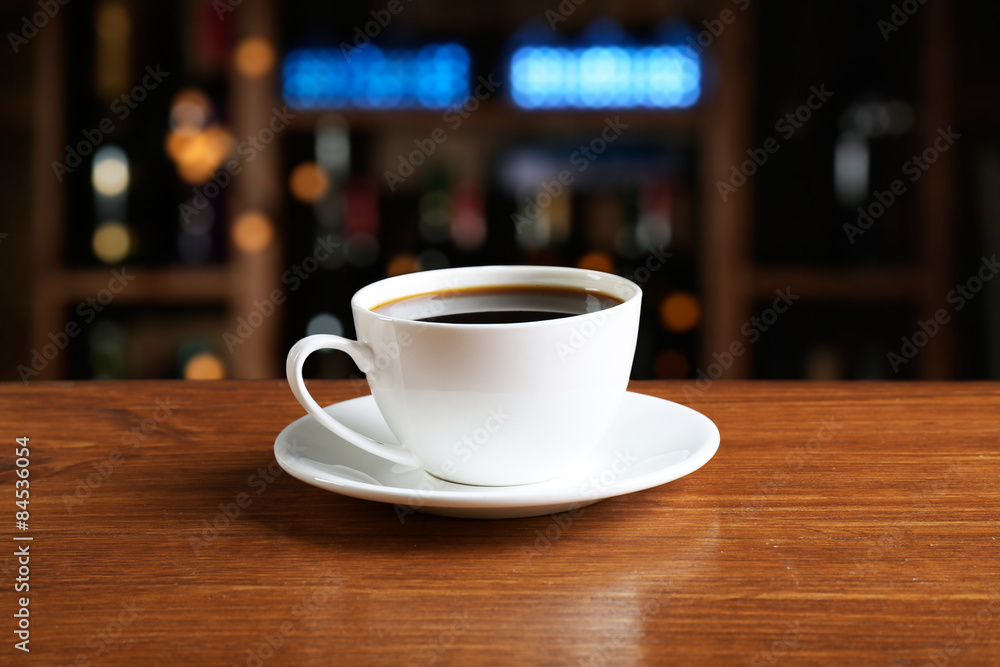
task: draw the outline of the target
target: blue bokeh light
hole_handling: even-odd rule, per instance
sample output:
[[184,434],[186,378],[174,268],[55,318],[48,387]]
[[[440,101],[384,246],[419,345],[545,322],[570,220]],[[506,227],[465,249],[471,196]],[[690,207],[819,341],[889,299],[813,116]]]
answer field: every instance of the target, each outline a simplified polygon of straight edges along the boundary
[[553,108],[683,108],[691,106],[698,100],[701,90],[701,65],[697,54],[688,46],[660,46],[642,47],[596,46],[584,48],[559,48],[544,46],[528,46],[516,49],[511,60],[510,74],[513,101],[520,107],[530,109]]
[[283,66],[283,97],[290,107],[302,109],[364,108],[371,109],[424,108],[446,108],[463,101],[469,96],[470,60],[467,50],[456,44],[433,44],[418,50],[381,50],[373,44],[352,53],[349,62],[340,49],[301,49],[290,52],[285,58]]

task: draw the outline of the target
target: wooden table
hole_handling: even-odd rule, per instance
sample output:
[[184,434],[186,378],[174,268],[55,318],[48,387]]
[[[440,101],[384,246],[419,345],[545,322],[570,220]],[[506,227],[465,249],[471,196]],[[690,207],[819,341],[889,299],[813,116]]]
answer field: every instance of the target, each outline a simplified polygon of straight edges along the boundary
[[[722,447],[707,467],[671,484],[596,504],[555,532],[553,517],[491,521],[411,515],[402,524],[392,507],[323,492],[280,472],[271,453],[275,434],[303,413],[283,381],[16,384],[0,386],[0,474],[8,547],[0,560],[4,572],[2,664],[422,665],[777,664],[1000,665],[1000,386],[989,384],[718,383],[686,400],[680,383],[635,383],[632,389],[689,404],[714,420],[722,433]],[[29,436],[30,530],[15,529],[15,437]],[[30,655],[15,649],[19,596],[30,596]],[[330,403],[358,395],[351,383],[317,382],[311,384],[319,401]],[[11,591],[19,565],[11,553],[29,546],[29,593]]]

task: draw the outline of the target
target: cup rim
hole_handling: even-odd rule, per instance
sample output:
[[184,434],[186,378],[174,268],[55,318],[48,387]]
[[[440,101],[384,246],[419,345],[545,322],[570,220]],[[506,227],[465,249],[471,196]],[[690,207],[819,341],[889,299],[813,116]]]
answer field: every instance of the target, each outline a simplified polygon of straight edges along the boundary
[[[383,295],[398,284],[430,283],[449,275],[491,273],[495,280],[485,282],[482,286],[505,285],[515,286],[532,284],[531,279],[503,281],[496,281],[497,274],[532,276],[537,280],[541,277],[554,276],[590,277],[602,281],[611,281],[629,294],[625,295],[605,290],[592,290],[616,298],[621,298],[622,302],[596,312],[610,314],[640,299],[642,295],[642,289],[633,281],[618,275],[600,271],[571,267],[532,265],[489,265],[485,266],[453,267],[403,274],[382,279],[359,289],[351,298],[351,306],[355,313],[361,312],[384,321],[407,323],[424,327],[477,329],[486,328],[491,329],[559,324],[594,315],[594,313],[582,313],[556,319],[524,322],[482,324],[478,323],[458,323],[430,322],[377,313],[374,309],[395,300],[441,290],[442,288],[398,290],[398,296],[387,298],[373,299],[373,295]],[[567,283],[565,287],[579,287]],[[476,284],[462,287],[476,287]]]

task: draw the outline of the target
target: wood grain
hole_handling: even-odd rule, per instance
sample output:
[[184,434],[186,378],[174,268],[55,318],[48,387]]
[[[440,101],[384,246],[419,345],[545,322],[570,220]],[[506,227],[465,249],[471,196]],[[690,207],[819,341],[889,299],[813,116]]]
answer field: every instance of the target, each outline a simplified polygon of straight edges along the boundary
[[[31,654],[13,650],[14,592],[1,596],[6,642],[0,649],[1,664],[425,665],[710,664],[789,664],[987,665],[1000,659],[1000,543],[998,539],[1000,388],[991,384],[827,384],[720,382],[695,393],[678,383],[635,383],[634,390],[686,403],[714,419],[722,434],[721,450],[705,468],[671,484],[596,504],[562,527],[551,517],[494,521],[464,520],[417,514],[401,522],[390,506],[329,494],[277,472],[271,449],[277,431],[302,414],[283,381],[233,382],[44,383],[0,386],[0,497],[8,510],[4,535],[31,535]],[[14,438],[30,436],[31,531],[14,531]],[[354,397],[350,382],[316,382],[311,385],[321,403]],[[0,558],[8,586],[17,567],[9,547]]]

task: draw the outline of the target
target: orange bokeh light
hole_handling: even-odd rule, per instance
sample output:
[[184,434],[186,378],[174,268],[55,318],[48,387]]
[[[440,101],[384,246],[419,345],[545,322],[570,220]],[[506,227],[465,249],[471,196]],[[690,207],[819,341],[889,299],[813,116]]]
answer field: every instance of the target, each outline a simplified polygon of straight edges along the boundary
[[329,186],[329,180],[325,172],[314,162],[304,162],[296,167],[291,174],[289,180],[289,187],[294,197],[306,203],[313,203],[321,198],[326,192]]
[[590,252],[580,257],[577,263],[577,268],[599,271],[609,273],[614,273],[614,264],[611,258],[607,254],[600,252]]
[[261,37],[250,37],[245,39],[237,46],[234,58],[237,71],[242,75],[249,78],[254,78],[262,76],[267,73],[273,68],[275,60],[275,51],[269,40]]
[[683,333],[695,328],[701,320],[701,305],[697,298],[691,293],[680,291],[675,291],[668,295],[660,304],[660,318],[664,327],[670,331],[677,333]]
[[420,262],[412,255],[408,253],[401,253],[396,255],[389,261],[387,269],[387,276],[393,276],[416,272],[422,269]]
[[212,112],[212,106],[211,102],[205,93],[195,88],[184,88],[174,96],[171,105],[170,119],[172,128],[184,128],[190,130],[199,130],[205,126]]
[[274,231],[272,223],[266,216],[256,212],[248,212],[240,215],[234,222],[232,228],[232,242],[241,252],[251,253],[259,252],[270,246],[274,237]]
[[198,354],[189,359],[184,368],[183,374],[185,379],[194,380],[205,380],[224,379],[226,374],[224,365],[217,355],[208,352]]
[[218,126],[211,126],[203,130],[194,130],[190,128],[175,129],[168,135],[165,148],[168,155],[174,162],[182,179],[190,184],[200,184],[209,180],[217,169],[231,153],[234,141],[227,131]]

